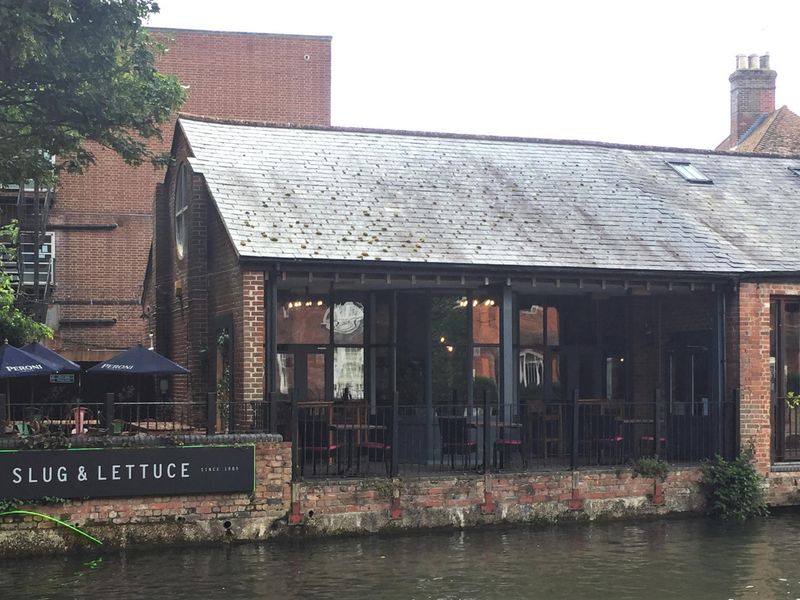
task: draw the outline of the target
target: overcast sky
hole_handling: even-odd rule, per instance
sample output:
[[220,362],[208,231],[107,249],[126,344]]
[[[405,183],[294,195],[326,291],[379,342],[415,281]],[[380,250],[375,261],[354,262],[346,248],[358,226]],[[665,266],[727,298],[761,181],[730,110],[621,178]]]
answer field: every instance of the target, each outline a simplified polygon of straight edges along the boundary
[[333,36],[332,81],[332,120],[335,125],[544,137],[703,148],[716,146],[729,131],[729,76],[735,67],[735,54],[771,53],[771,67],[777,71],[777,107],[785,104],[800,112],[800,3],[795,0],[594,1],[554,0],[549,2],[496,0],[487,2],[420,0],[384,1],[157,0],[162,10],[148,24],[160,27],[325,35]]

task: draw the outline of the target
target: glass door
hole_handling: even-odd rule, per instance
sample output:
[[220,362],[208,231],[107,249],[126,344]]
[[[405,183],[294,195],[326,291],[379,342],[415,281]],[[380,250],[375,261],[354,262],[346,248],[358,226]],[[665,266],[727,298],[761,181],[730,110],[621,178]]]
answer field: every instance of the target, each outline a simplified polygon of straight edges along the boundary
[[302,404],[326,402],[330,398],[327,382],[328,378],[327,371],[327,349],[308,347],[297,346],[283,348],[278,354],[278,390],[282,397],[290,400],[293,394],[297,397],[297,401]]

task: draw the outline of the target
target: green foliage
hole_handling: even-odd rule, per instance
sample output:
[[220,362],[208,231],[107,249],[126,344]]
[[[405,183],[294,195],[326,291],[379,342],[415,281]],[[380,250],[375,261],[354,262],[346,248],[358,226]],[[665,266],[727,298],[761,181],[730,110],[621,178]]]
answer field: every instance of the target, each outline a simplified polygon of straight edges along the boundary
[[633,472],[635,476],[657,479],[663,482],[666,478],[670,469],[669,464],[664,460],[658,457],[641,457],[633,465]]
[[[0,344],[7,340],[11,345],[20,346],[33,341],[52,338],[52,330],[44,324],[38,322],[25,310],[19,306],[17,296],[10,276],[0,266]],[[18,229],[15,221],[8,225],[0,227],[0,261],[9,261],[15,258],[15,246],[18,235]]]
[[791,408],[797,408],[800,404],[800,394],[792,391],[788,391],[785,398],[787,405]]
[[[94,161],[93,153],[83,144],[89,140],[116,151],[128,164],[139,164],[148,159],[159,164],[166,159],[146,147],[147,139],[160,137],[160,127],[186,97],[176,78],[159,74],[154,67],[154,56],[163,50],[143,29],[141,21],[159,10],[157,4],[148,0],[0,0],[0,181],[11,183],[32,179],[44,185],[51,184],[60,169],[78,173]],[[50,160],[58,156],[57,165]]]
[[726,520],[743,521],[750,517],[768,514],[765,502],[765,480],[756,470],[753,462],[754,450],[752,444],[732,461],[727,461],[718,455],[703,464],[701,486],[706,496],[708,513],[712,516]]

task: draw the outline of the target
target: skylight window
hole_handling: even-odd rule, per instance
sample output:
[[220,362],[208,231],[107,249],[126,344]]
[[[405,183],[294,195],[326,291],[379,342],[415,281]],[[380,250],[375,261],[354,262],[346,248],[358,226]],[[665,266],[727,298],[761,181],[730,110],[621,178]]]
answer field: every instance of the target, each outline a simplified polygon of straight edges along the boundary
[[711,184],[714,182],[705,175],[696,167],[689,162],[667,161],[668,166],[669,165],[688,182],[693,183]]
[[790,171],[791,172],[795,175],[799,177],[800,177],[800,166],[791,166],[793,167],[788,167]]

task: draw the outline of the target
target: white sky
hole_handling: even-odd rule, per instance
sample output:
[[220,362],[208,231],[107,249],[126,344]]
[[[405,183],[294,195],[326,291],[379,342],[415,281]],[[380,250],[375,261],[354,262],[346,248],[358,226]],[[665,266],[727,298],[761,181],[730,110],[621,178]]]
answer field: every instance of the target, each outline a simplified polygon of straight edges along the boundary
[[800,3],[795,0],[593,1],[417,1],[296,0],[289,2],[246,0],[158,0],[161,10],[148,24],[163,27],[324,35],[333,36],[332,81],[332,120],[334,125],[527,136],[705,148],[716,146],[729,131],[729,75],[735,68],[735,54],[771,53],[771,67],[777,71],[777,107],[785,104],[800,112]]

